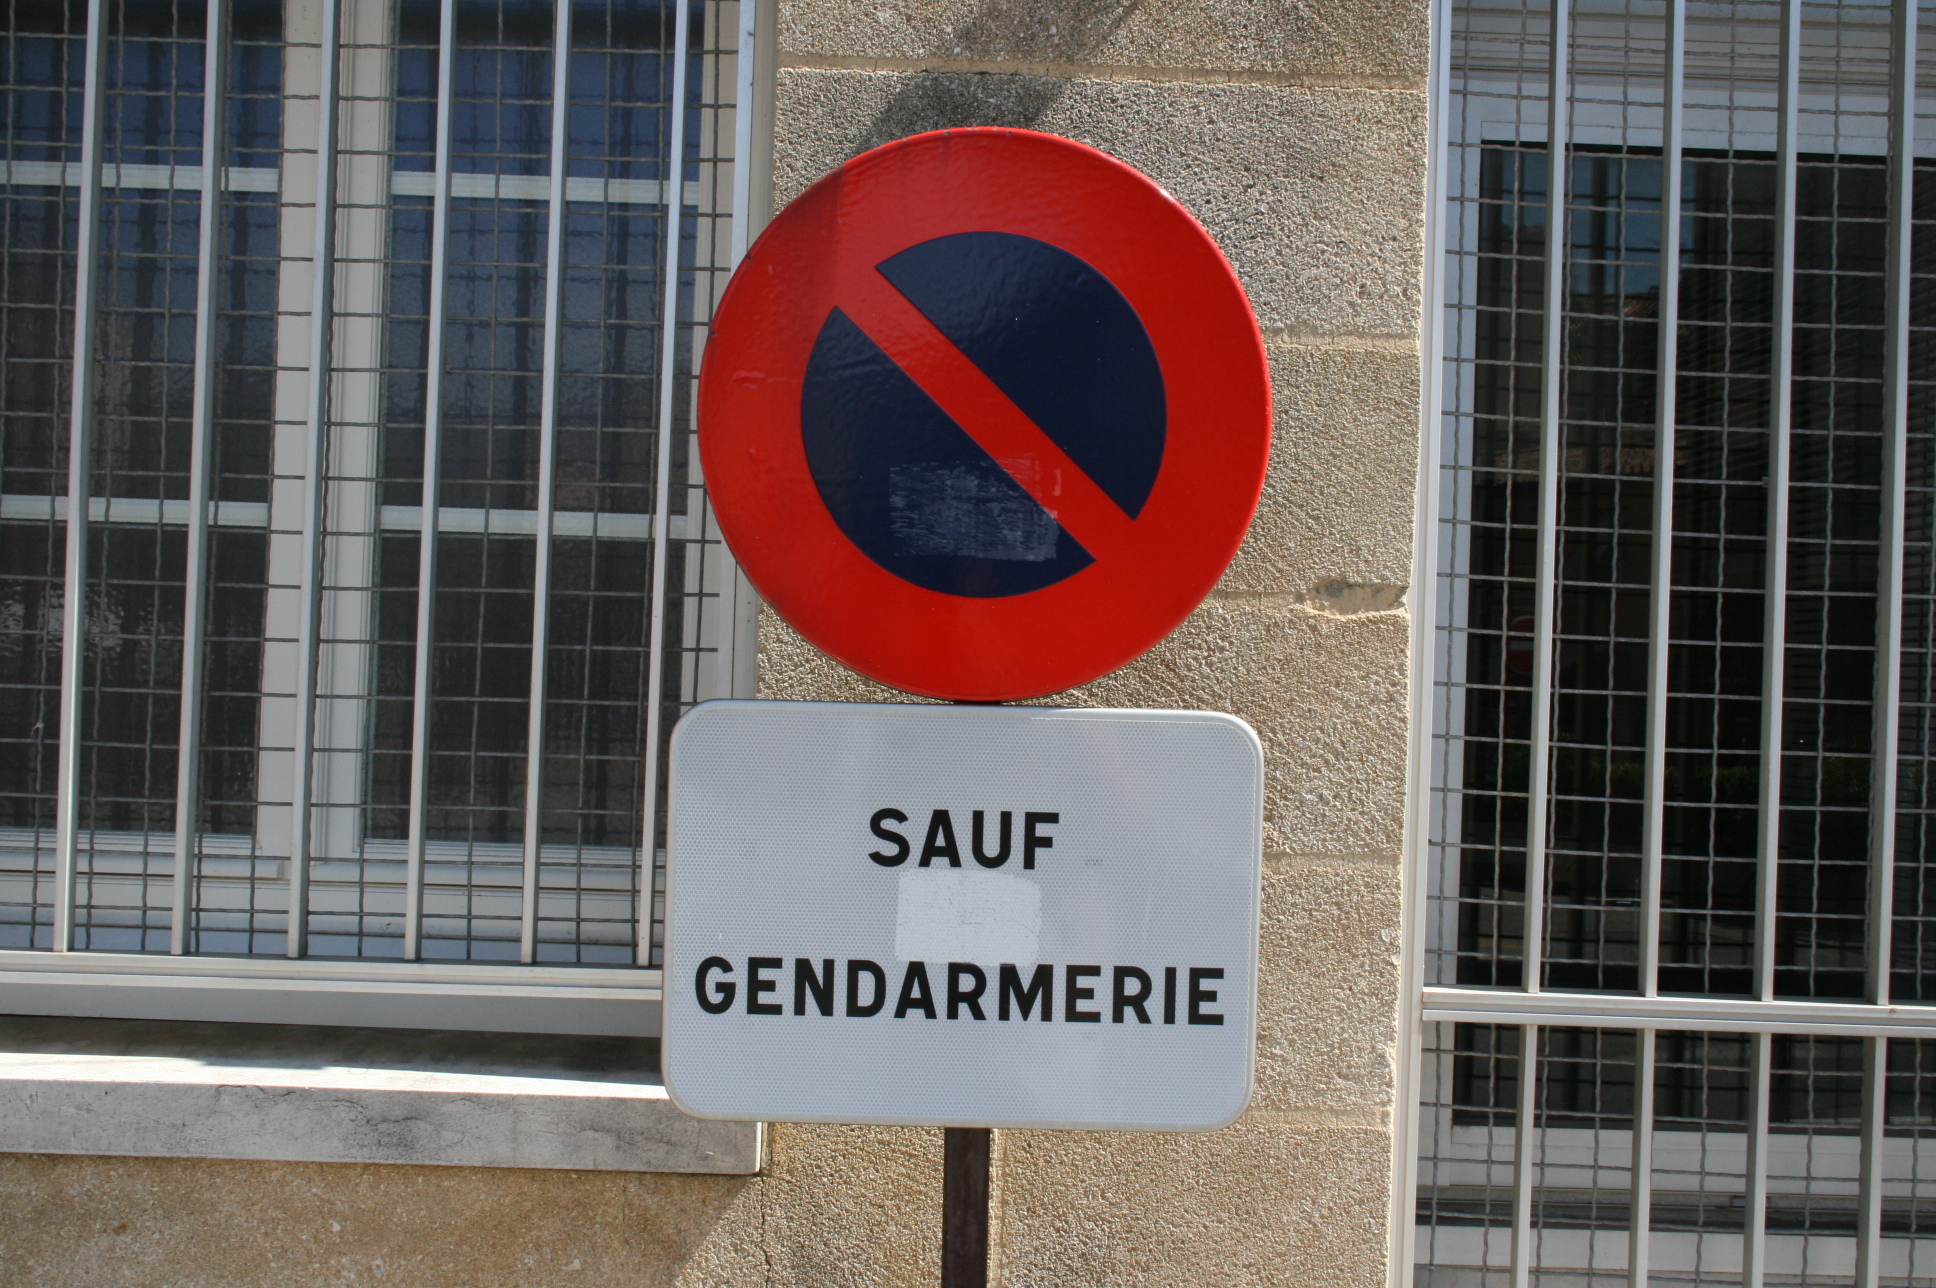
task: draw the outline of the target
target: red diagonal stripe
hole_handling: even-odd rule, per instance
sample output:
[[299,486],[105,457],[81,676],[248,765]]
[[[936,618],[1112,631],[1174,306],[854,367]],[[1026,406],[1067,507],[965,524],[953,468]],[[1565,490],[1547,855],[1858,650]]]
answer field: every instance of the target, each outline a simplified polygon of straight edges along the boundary
[[988,377],[877,271],[849,274],[839,294],[839,306],[860,329],[1092,556],[1102,562],[1123,549],[1130,539],[1133,520]]

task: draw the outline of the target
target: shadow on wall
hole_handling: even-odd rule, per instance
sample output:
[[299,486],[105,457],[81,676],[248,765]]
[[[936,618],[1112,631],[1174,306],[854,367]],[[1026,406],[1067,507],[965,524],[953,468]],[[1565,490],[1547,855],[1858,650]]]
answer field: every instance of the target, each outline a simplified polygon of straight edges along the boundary
[[[964,60],[1045,64],[1090,62],[1129,17],[1141,7],[1143,0],[991,0],[951,32],[943,48],[933,51],[936,57]],[[853,147],[854,155],[894,140],[925,131],[972,126],[1034,127],[1065,90],[1066,81],[1059,78],[998,73],[929,72],[917,74],[876,116]]]

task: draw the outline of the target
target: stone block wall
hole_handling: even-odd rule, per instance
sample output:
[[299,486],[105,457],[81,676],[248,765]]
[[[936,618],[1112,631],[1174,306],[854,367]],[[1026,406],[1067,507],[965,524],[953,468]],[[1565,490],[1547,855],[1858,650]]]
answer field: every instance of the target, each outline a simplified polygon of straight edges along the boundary
[[[1426,128],[1427,12],[1408,0],[1315,4],[1035,0],[920,0],[905,4],[790,3],[781,9],[775,139],[776,208],[846,157],[900,136],[949,126],[1002,125],[1042,130],[1085,141],[1146,171],[1191,210],[1223,247],[1253,301],[1274,373],[1275,441],[1263,502],[1247,542],[1215,593],[1172,637],[1125,670],[1056,699],[1076,705],[1206,708],[1238,713],[1257,728],[1267,753],[1265,886],[1257,1097],[1240,1123],[1208,1136],[1001,1133],[999,1244],[1005,1288],[1141,1285],[1382,1285],[1387,1277],[1393,1157],[1409,632],[1417,446]],[[818,654],[769,613],[762,621],[762,697],[896,700]],[[776,1170],[792,1152],[850,1151],[850,1134],[782,1125],[771,1129]],[[910,1237],[919,1258],[885,1280],[794,1272],[776,1283],[934,1283],[936,1249]],[[850,1186],[866,1185],[867,1151],[847,1154]],[[934,1156],[939,1133],[883,1133],[880,1142],[916,1138]],[[906,1202],[934,1205],[933,1182]]]

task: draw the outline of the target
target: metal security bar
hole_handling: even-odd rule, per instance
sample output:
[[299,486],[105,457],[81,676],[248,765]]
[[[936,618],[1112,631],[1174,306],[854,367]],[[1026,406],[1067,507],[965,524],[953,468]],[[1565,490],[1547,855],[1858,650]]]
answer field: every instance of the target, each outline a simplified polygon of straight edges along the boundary
[[1888,156],[1888,223],[1883,277],[1886,285],[1879,531],[1874,718],[1871,791],[1871,861],[1866,992],[1870,1001],[1885,1005],[1890,1000],[1893,948],[1899,728],[1902,691],[1905,491],[1908,466],[1911,275],[1916,160],[1914,154],[1920,5],[1906,2],[1896,5],[1890,40]]
[[48,948],[126,965],[127,954],[292,958],[332,979],[326,960],[656,967],[664,741],[684,708],[748,685],[753,602],[712,521],[692,444],[694,383],[712,308],[748,238],[762,183],[749,167],[760,21],[751,1],[473,0],[96,0],[81,21],[21,16],[12,35],[18,124],[0,154],[0,213],[17,254],[0,285],[7,414],[0,423],[0,649],[0,971]]
[[[199,220],[197,243],[194,364],[182,652],[184,659],[178,745],[173,886],[169,947],[171,953],[185,953],[192,884],[189,879],[200,821],[202,727],[206,689],[204,668],[191,663],[205,653],[208,598],[211,444],[214,426],[214,375],[217,353],[219,222],[212,217]],[[228,7],[225,0],[209,0],[206,19],[208,37],[204,78],[202,137],[206,156],[218,159],[224,152],[228,74]],[[220,203],[225,166],[205,158],[200,189],[200,210],[213,213]]]
[[456,3],[447,1],[439,7],[430,242],[428,250],[428,292],[423,412],[425,419],[421,451],[421,489],[411,717],[403,958],[416,961],[422,954],[423,889],[430,762],[430,719],[438,579],[437,570],[444,433],[448,283],[450,260],[451,183],[456,45]]
[[[1683,147],[1683,100],[1686,56],[1685,0],[1668,0],[1664,37],[1665,66],[1662,74],[1659,263],[1657,310],[1652,548],[1649,593],[1647,704],[1645,743],[1645,814],[1642,843],[1639,942],[1639,987],[1648,996],[1659,992],[1659,952],[1669,710],[1672,605],[1674,584],[1677,398]],[[1636,1159],[1636,1255],[1645,1252],[1644,1176]]]
[[[79,863],[81,782],[85,681],[86,580],[95,413],[95,367],[86,361],[71,361],[65,568],[62,608],[59,726],[61,730],[56,808],[56,886],[53,923],[53,949],[64,952],[74,947],[76,883]],[[79,160],[81,174],[76,261],[73,355],[94,353],[98,331],[98,245],[101,197],[101,158],[106,42],[106,6],[103,0],[89,0]]]
[[[1913,1283],[1930,1266],[1922,1162],[1930,1130],[1930,1043],[1902,1037],[1662,1029],[1582,1029],[1571,1016],[1564,1027],[1498,1027],[1469,1022],[1428,1024],[1425,1105],[1433,1149],[1422,1158],[1420,1277],[1427,1281],[1491,1264],[1529,1281],[1550,1273],[1671,1282]],[[1525,1078],[1520,1053],[1536,1050],[1539,1055]],[[1508,1157],[1503,1186],[1497,1166]],[[1651,1125],[1636,1136],[1632,1121]]]
[[[1794,361],[1799,109],[1802,0],[1784,0],[1778,18],[1780,32],[1777,100],[1775,234],[1770,365],[1770,411],[1767,484],[1767,527],[1761,693],[1780,694],[1785,680],[1787,580]],[[1784,703],[1771,700],[1762,704],[1753,934],[1753,996],[1762,1001],[1772,1000],[1775,987],[1775,939],[1781,823]]]
[[1445,31],[1449,78],[1442,139],[1444,379],[1436,471],[1430,762],[1412,1271],[1417,1284],[1926,1284],[1936,1268],[1936,1195],[1929,1184],[1936,950],[1927,909],[1935,817],[1936,451],[1918,310],[1936,278],[1915,249],[1936,226],[1936,65],[1929,14],[1911,0],[1816,5],[1797,0],[1455,0]]
[[[1551,763],[1553,666],[1558,555],[1559,455],[1551,450],[1540,452],[1538,470],[1539,502],[1532,620],[1530,772],[1526,810],[1532,823],[1526,837],[1525,888],[1533,893],[1525,902],[1521,973],[1522,987],[1533,994],[1542,990],[1547,932],[1544,893],[1548,883],[1548,830],[1537,822],[1549,814],[1550,777],[1545,767]],[[1570,11],[1563,3],[1550,12],[1548,38],[1549,59],[1545,226],[1549,231],[1544,250],[1544,332],[1541,353],[1541,427],[1558,427],[1562,412],[1562,357],[1564,350],[1564,298],[1570,89],[1569,75]]]
[[[538,533],[548,536],[555,530],[557,407],[562,321],[566,168],[553,165],[548,192],[541,403],[538,454]],[[535,543],[528,747],[543,746],[552,576],[552,542],[548,538]],[[520,962],[535,962],[543,798],[543,756],[526,754],[523,898],[520,910]],[[553,87],[570,84],[571,5],[557,4],[553,36]],[[569,94],[553,92],[549,154],[557,158],[568,154]]]
[[[672,473],[672,426],[679,391],[670,376],[677,362],[679,302],[676,285],[680,268],[679,239],[668,232],[665,241],[663,312],[661,323],[661,379],[659,393],[659,423],[663,428],[656,441],[655,477],[666,491],[654,509],[650,613],[652,639],[661,640],[666,629],[669,558],[669,484]],[[655,729],[645,745],[645,834],[652,838],[659,832],[660,796],[658,789],[663,742]],[[684,102],[687,79],[687,62],[683,55],[690,39],[690,9],[680,5],[674,36],[673,103]],[[646,674],[646,712],[656,714],[662,703],[664,672],[655,665]],[[676,110],[671,117],[669,156],[684,159],[687,115]],[[652,951],[650,918],[640,918],[639,956],[646,959]]]
[[[327,394],[331,364],[335,273],[337,151],[342,18],[338,0],[324,0],[319,40],[315,117],[314,247],[311,258],[311,304],[309,322],[301,540],[299,550],[300,574],[292,780],[289,908],[307,908],[313,832],[313,796],[317,666],[320,654],[323,506],[328,454]],[[285,932],[288,956],[304,957],[308,948],[307,918],[291,917]]]

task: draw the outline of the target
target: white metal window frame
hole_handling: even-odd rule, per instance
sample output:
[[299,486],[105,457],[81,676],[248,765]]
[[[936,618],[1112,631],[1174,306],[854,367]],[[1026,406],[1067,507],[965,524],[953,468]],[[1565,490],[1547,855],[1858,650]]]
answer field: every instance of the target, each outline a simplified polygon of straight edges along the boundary
[[[96,363],[74,362],[67,495],[8,498],[6,517],[67,520],[60,709],[53,951],[0,949],[0,1010],[10,1014],[292,1023],[655,1037],[659,1031],[660,969],[534,964],[541,757],[530,757],[524,844],[521,965],[419,960],[425,844],[424,827],[429,648],[419,648],[414,688],[404,961],[305,958],[303,917],[292,918],[287,959],[189,954],[186,936],[193,856],[222,849],[196,833],[199,755],[179,755],[170,954],[74,950],[79,853],[104,847],[80,828],[81,714],[85,596],[80,591],[92,526],[117,522],[184,524],[188,531],[183,656],[201,656],[211,525],[268,527],[268,505],[214,501],[210,487],[218,220],[200,219],[189,498],[163,502],[90,497]],[[456,175],[450,161],[455,0],[441,4],[436,168],[386,177],[393,192],[433,197],[431,317],[442,317],[448,219],[452,197],[539,199],[549,202],[538,510],[515,514],[436,506],[371,506],[374,527],[422,533],[418,639],[429,639],[436,533],[486,530],[652,539],[651,653],[646,710],[658,709],[664,668],[668,537],[685,536],[669,507],[671,433],[658,434],[655,509],[640,517],[554,511],[552,490],[564,250],[564,202],[662,203],[664,183],[567,178],[561,163],[547,176]],[[343,108],[344,0],[321,0],[308,378],[307,458],[304,471],[299,678],[289,891],[292,907],[303,907],[310,875],[319,743],[317,651],[325,571],[323,549],[329,380],[343,320],[334,311],[341,244],[358,232],[338,198]],[[48,165],[8,180],[79,187],[74,353],[95,352],[103,188],[196,188],[209,212],[222,191],[277,191],[288,178],[248,168],[103,165],[107,0],[89,0],[80,162]],[[774,16],[767,0],[738,0],[730,258],[735,266],[769,213]],[[732,610],[723,615],[718,696],[751,696],[757,653],[757,596],[723,547]],[[220,153],[228,96],[226,0],[209,0],[203,132],[205,155]],[[667,236],[660,371],[678,362],[680,237]],[[559,3],[551,156],[562,159],[567,116],[570,3]],[[425,480],[437,479],[441,326],[429,328]],[[650,946],[655,791],[646,791],[640,955]],[[200,747],[201,667],[185,666],[180,747]],[[692,5],[677,7],[671,103],[685,101]],[[545,640],[550,543],[539,541],[532,639]],[[531,738],[540,737],[545,674],[543,646],[533,649]],[[682,157],[687,112],[672,110],[668,155]],[[660,380],[659,424],[670,426],[677,381]],[[660,741],[648,739],[644,781],[657,782]]]
[[[1635,1118],[1652,1123],[1653,1038],[1662,1029],[1755,1034],[1744,1164],[1747,1209],[1741,1283],[1759,1288],[1769,1268],[1765,1202],[1768,1189],[1771,1040],[1774,1033],[1865,1037],[1864,1113],[1859,1136],[1856,1284],[1874,1284],[1881,1265],[1882,1144],[1885,1122],[1880,1038],[1936,1039],[1936,1006],[1892,1004],[1886,968],[1892,924],[1896,752],[1900,678],[1907,424],[1911,201],[1895,200],[1887,262],[1883,555],[1877,595],[1886,615],[1878,631],[1874,802],[1887,802],[1871,835],[1870,970],[1863,1002],[1778,1001],[1774,994],[1774,888],[1770,860],[1778,819],[1780,702],[1765,703],[1762,786],[1761,878],[1757,890],[1755,998],[1660,997],[1652,968],[1657,964],[1665,647],[1651,649],[1640,992],[1630,996],[1544,991],[1540,979],[1543,828],[1528,829],[1525,983],[1517,989],[1428,985],[1435,656],[1439,640],[1439,488],[1445,399],[1447,214],[1453,0],[1432,0],[1428,87],[1429,128],[1421,331],[1419,488],[1416,496],[1408,770],[1398,1067],[1388,1281],[1392,1288],[1411,1288],[1414,1273],[1425,1024],[1443,1021],[1519,1027],[1521,1051],[1535,1050],[1540,1027],[1627,1029],[1640,1035]],[[1782,51],[1775,151],[1780,178],[1773,434],[1770,491],[1786,496],[1789,369],[1792,359],[1795,175],[1803,143],[1799,121],[1802,0],[1780,0]],[[1533,765],[1543,764],[1553,692],[1555,453],[1543,450],[1535,634]],[[1914,178],[1919,0],[1894,0],[1887,150],[1893,190],[1906,193]],[[1662,209],[1676,207],[1684,129],[1682,112],[1688,0],[1666,0],[1668,37]],[[1511,1288],[1526,1288],[1538,1272],[1533,1259],[1535,1151],[1551,1130],[1514,1132]],[[1548,443],[1558,419],[1563,237],[1547,237],[1541,424]],[[1629,1282],[1645,1288],[1652,1166],[1648,1152],[1666,1132],[1636,1135]],[[1563,157],[1570,146],[1568,59],[1554,58],[1548,86],[1548,147]],[[1672,319],[1679,276],[1676,220],[1663,220],[1662,319]],[[1657,515],[1654,567],[1657,588],[1667,574],[1672,542]],[[1764,647],[1772,668],[1782,652],[1782,614],[1770,611]],[[1532,1120],[1538,1078],[1520,1078],[1516,1123]],[[1550,184],[1548,228],[1558,226],[1568,185]],[[1544,774],[1533,774],[1528,818],[1543,816]],[[1785,544],[1786,505],[1775,503],[1769,545]],[[1662,325],[1663,372],[1671,375],[1673,327]],[[1654,639],[1664,639],[1665,596],[1656,594]],[[1771,604],[1781,603],[1783,582],[1774,579],[1765,591]],[[1572,0],[1556,0],[1555,12],[1569,15]],[[1672,433],[1671,393],[1662,427]],[[1567,43],[1563,17],[1553,44]],[[1672,489],[1656,488],[1670,507]]]

